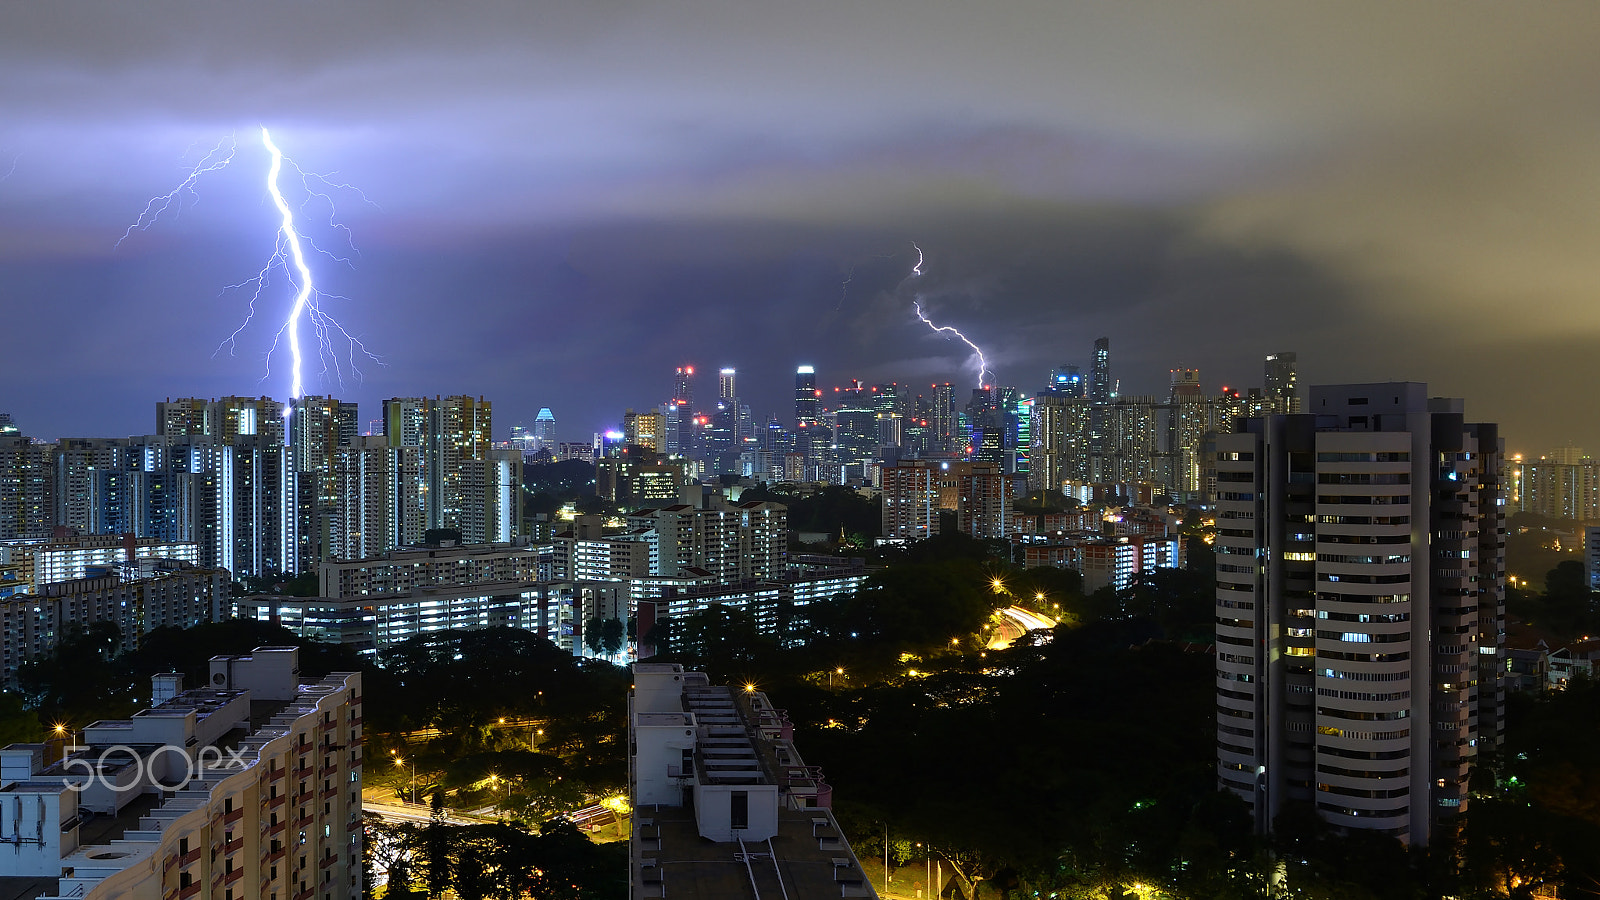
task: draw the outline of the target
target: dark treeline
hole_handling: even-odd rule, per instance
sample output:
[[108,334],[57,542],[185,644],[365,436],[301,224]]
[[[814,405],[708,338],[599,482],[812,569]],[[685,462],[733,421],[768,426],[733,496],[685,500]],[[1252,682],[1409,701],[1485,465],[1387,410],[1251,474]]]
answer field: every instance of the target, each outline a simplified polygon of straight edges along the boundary
[[370,815],[365,826],[369,848],[365,883],[371,886],[382,868],[386,883],[386,899],[442,897],[448,888],[460,900],[524,897],[548,900],[620,900],[628,896],[628,858],[627,843],[595,844],[566,821],[551,821],[536,831],[499,824],[452,826],[436,820],[426,825],[388,824]]

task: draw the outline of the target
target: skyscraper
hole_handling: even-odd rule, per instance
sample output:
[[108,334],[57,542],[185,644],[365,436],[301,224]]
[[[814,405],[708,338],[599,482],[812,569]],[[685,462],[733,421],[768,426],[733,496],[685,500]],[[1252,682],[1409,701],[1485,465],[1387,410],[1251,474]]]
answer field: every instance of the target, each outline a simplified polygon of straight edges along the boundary
[[669,428],[669,438],[676,437],[676,441],[669,441],[669,452],[688,457],[694,457],[698,450],[696,442],[696,430],[694,426],[693,389],[694,366],[679,366],[675,371],[673,393],[670,403],[675,406],[676,418],[675,427]]
[[1068,397],[1081,398],[1087,396],[1087,386],[1078,366],[1064,364],[1052,370],[1047,390],[1048,393],[1057,394]]
[[557,442],[556,437],[556,421],[550,408],[542,407],[536,416],[532,432],[532,444],[531,449],[535,452],[543,450],[555,451]]
[[818,411],[820,403],[820,394],[817,389],[815,371],[812,366],[805,365],[797,367],[795,383],[795,428],[807,428],[815,426],[818,422]]
[[1198,402],[1202,398],[1202,392],[1199,373],[1198,369],[1186,368],[1174,368],[1170,372],[1169,402],[1176,403]]
[[1103,405],[1111,402],[1113,392],[1109,369],[1109,338],[1101,337],[1094,342],[1094,358],[1091,378],[1088,391],[1089,398],[1094,404]]
[[718,397],[719,401],[735,401],[738,395],[736,388],[736,369],[731,367],[724,367],[719,370]]
[[1480,752],[1499,744],[1504,696],[1504,534],[1499,477],[1502,450],[1496,425],[1466,423],[1461,401],[1427,397],[1423,383],[1313,386],[1310,415],[1266,415],[1240,420],[1237,432],[1217,437],[1217,671],[1218,773],[1220,784],[1252,804],[1259,829],[1265,831],[1290,802],[1313,804],[1321,817],[1339,827],[1379,831],[1412,844],[1428,844],[1434,825],[1466,807],[1469,769]]
[[947,383],[933,385],[933,394],[931,426],[933,434],[930,444],[935,451],[945,453],[955,450],[957,442],[956,437],[957,427],[953,384]]
[[1296,354],[1292,352],[1282,352],[1269,355],[1265,358],[1265,394],[1276,406],[1278,413],[1298,413],[1302,411],[1297,382],[1297,361]]

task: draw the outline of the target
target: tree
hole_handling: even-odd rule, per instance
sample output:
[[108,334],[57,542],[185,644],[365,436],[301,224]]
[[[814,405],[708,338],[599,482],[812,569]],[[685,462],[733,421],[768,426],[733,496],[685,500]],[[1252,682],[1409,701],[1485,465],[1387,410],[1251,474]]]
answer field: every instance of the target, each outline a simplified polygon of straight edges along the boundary
[[1590,588],[1586,566],[1580,561],[1568,560],[1560,563],[1547,574],[1545,591],[1542,598],[1547,627],[1566,637],[1573,637],[1585,632],[1596,622],[1593,592]]
[[428,897],[433,898],[442,897],[451,884],[451,844],[449,828],[444,822],[444,791],[436,787],[430,798],[430,823],[425,827],[421,858]]
[[7,691],[0,693],[0,747],[12,743],[31,743],[43,740],[45,730],[36,712],[26,709],[23,704],[23,697],[18,693]]
[[608,618],[601,624],[601,645],[606,654],[613,657],[623,649],[625,641],[625,627],[623,621],[617,618]]
[[121,631],[114,622],[100,621],[85,626],[75,625],[64,629],[54,648],[18,667],[17,680],[28,706],[38,711],[43,717],[85,722],[104,717],[130,715],[135,709],[138,695],[128,679],[119,673],[112,660],[121,644]]
[[603,616],[596,615],[584,621],[583,630],[583,640],[586,647],[596,656],[604,650],[604,641],[602,633],[605,620]]

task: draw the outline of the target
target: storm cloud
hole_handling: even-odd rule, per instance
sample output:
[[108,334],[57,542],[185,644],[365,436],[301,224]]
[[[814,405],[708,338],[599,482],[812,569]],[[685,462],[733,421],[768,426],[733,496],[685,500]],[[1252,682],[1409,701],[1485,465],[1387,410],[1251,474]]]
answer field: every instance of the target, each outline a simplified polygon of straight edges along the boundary
[[[371,202],[340,194],[349,243],[314,203],[321,240],[350,263],[318,262],[340,318],[385,360],[354,383],[312,385],[370,406],[385,396],[469,392],[494,398],[500,430],[551,405],[573,438],[665,398],[672,365],[736,366],[757,415],[783,409],[794,364],[815,363],[823,380],[972,381],[967,354],[910,316],[913,297],[984,344],[1002,381],[1033,390],[1059,362],[1087,363],[1092,339],[1108,335],[1124,394],[1161,393],[1169,367],[1200,366],[1207,388],[1258,383],[1263,354],[1297,350],[1306,381],[1413,379],[1468,400],[1469,415],[1503,422],[1513,449],[1536,453],[1563,442],[1600,446],[1600,425],[1583,413],[1596,370],[1600,275],[1600,8],[1576,3],[1089,4],[621,2],[103,3],[0,5],[0,176],[0,295],[10,327],[0,404],[37,437],[146,432],[155,400],[171,395],[287,392],[280,367],[261,380],[275,325],[269,301],[234,349],[212,354],[246,314],[248,295],[222,289],[253,275],[273,241],[256,129],[264,123],[301,166],[359,186]],[[235,164],[206,178],[180,212],[114,246],[150,196],[165,193],[224,135],[238,140]],[[926,276],[907,284],[915,241],[927,254]]]

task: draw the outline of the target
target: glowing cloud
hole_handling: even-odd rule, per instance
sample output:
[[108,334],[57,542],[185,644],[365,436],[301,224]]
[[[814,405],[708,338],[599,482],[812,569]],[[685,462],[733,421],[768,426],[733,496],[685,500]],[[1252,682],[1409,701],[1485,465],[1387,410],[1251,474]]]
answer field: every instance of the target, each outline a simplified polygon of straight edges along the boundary
[[[244,321],[215,349],[213,355],[227,346],[231,355],[242,332],[250,325],[274,271],[281,271],[294,292],[293,301],[266,354],[267,371],[263,379],[271,375],[271,356],[286,336],[290,359],[289,413],[304,394],[304,358],[300,332],[302,320],[308,320],[317,340],[317,354],[322,364],[321,375],[331,375],[342,387],[346,370],[360,379],[359,359],[383,362],[370,352],[325,309],[322,300],[334,298],[317,290],[306,247],[338,261],[349,262],[316,246],[297,226],[294,207],[284,195],[280,181],[285,166],[296,172],[306,199],[298,206],[302,210],[312,197],[329,204],[328,226],[349,233],[336,220],[336,209],[329,189],[349,190],[368,203],[367,198],[353,187],[331,181],[327,176],[303,171],[281,152],[265,126],[261,128],[262,144],[270,157],[265,186],[280,217],[273,253],[253,278],[225,287],[225,291],[254,286]],[[145,231],[169,211],[180,212],[185,196],[196,198],[195,185],[202,176],[226,168],[237,156],[237,144],[231,135],[218,142],[171,192],[152,198],[117,242],[118,247],[136,231]],[[313,188],[312,181],[319,182],[322,189]]]

